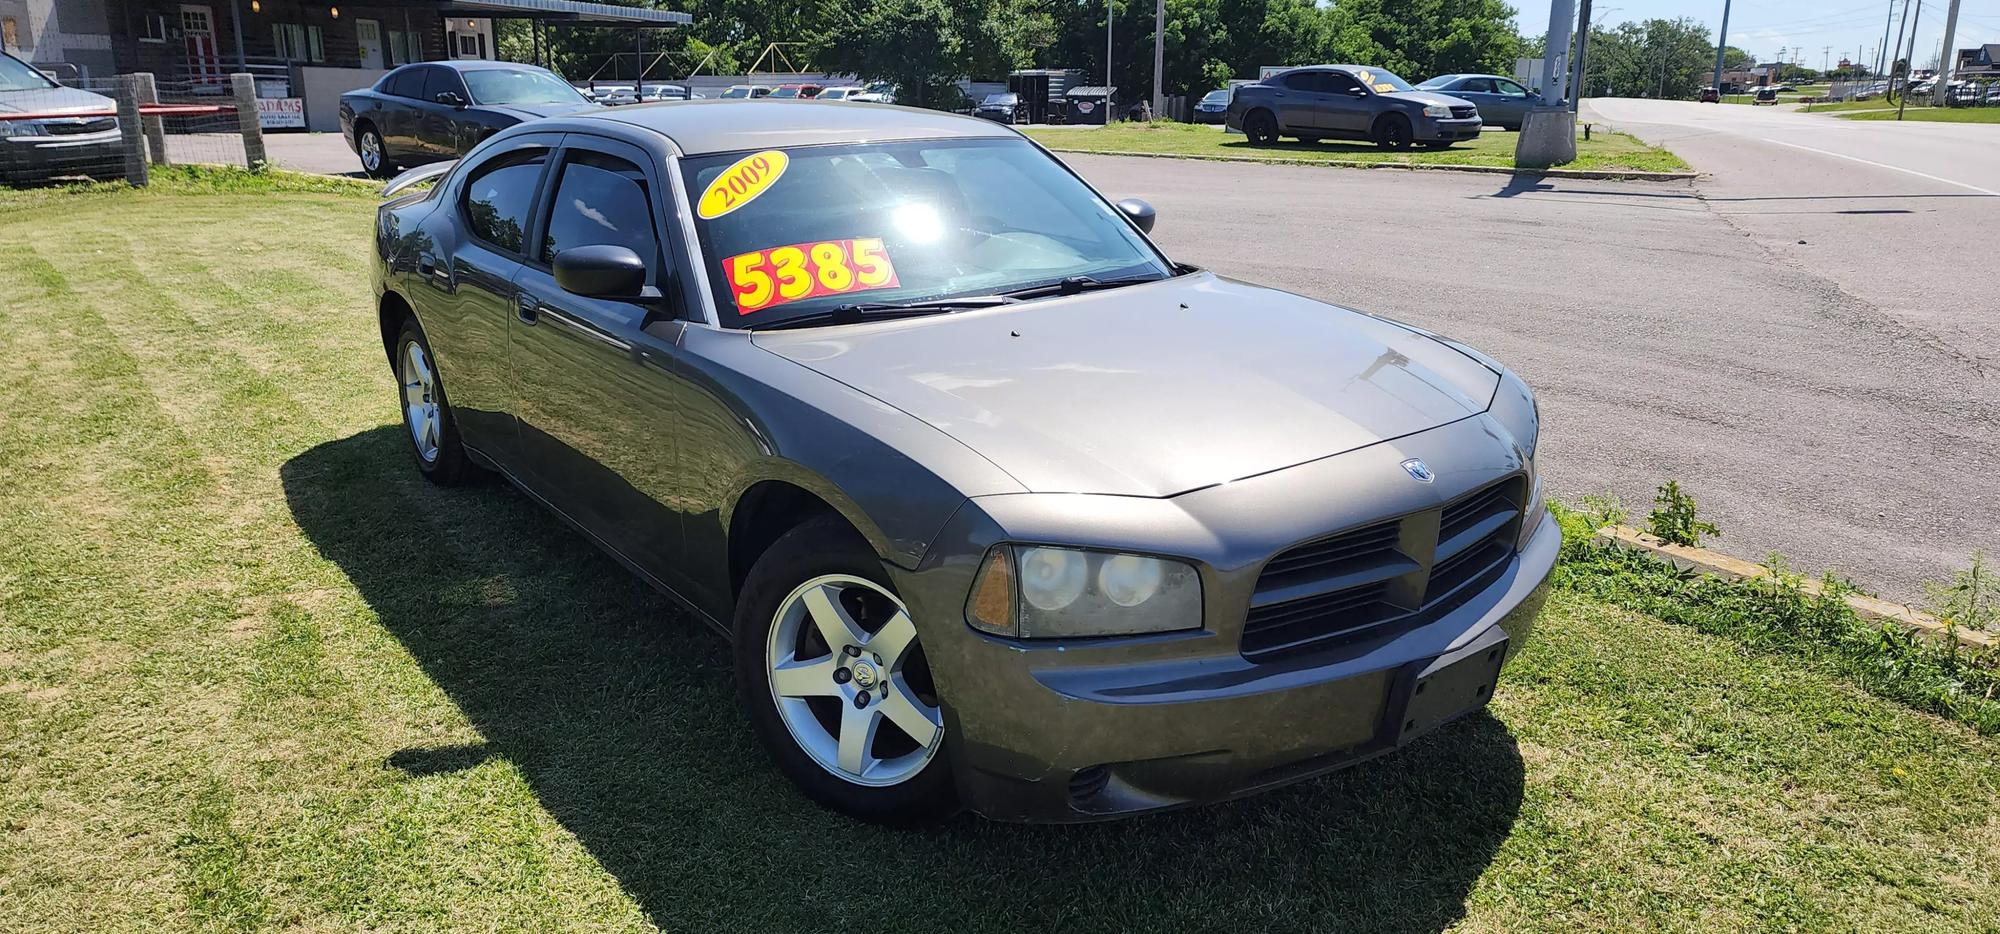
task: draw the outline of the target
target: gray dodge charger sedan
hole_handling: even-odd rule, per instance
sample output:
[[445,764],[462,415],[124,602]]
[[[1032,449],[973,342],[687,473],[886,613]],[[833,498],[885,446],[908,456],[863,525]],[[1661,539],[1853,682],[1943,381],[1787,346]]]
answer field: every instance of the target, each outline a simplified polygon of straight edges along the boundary
[[479,145],[429,190],[399,193],[379,209],[373,291],[417,469],[441,485],[496,470],[732,640],[741,704],[776,764],[817,802],[872,821],[932,819],[963,806],[1003,820],[1082,821],[1235,797],[1383,754],[1487,702],[1503,662],[1528,638],[1560,540],[1539,496],[1536,404],[1517,377],[1480,352],[1416,328],[1176,264],[1148,239],[1155,212],[1139,200],[1111,203],[1035,143],[992,121],[876,105],[712,101],[595,111],[520,124]]

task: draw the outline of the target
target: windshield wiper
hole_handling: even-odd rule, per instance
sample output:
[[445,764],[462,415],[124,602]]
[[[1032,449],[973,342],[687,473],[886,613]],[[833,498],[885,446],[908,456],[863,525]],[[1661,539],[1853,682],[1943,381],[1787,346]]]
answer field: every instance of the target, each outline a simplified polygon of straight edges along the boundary
[[1001,294],[1017,299],[1033,298],[1054,295],[1070,295],[1088,291],[1108,289],[1156,281],[1166,277],[1151,275],[1132,276],[1101,280],[1087,275],[1064,277],[1056,282],[1009,291]]
[[870,302],[843,304],[827,310],[767,324],[751,326],[750,330],[770,330],[847,324],[870,320],[883,320],[937,314],[959,309],[991,307],[1016,302],[1017,298],[1007,295],[980,295],[904,302]]

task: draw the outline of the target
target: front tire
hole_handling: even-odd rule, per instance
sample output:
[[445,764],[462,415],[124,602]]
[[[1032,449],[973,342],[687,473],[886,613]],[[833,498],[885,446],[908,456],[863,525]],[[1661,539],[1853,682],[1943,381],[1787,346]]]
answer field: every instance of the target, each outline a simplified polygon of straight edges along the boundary
[[869,544],[835,515],[809,521],[781,537],[752,567],[737,602],[733,629],[738,695],[759,738],[781,771],[818,804],[863,820],[885,823],[917,823],[939,819],[958,810],[955,789],[944,749],[946,723],[916,627]]
[[474,469],[467,457],[429,345],[415,316],[404,319],[396,344],[395,366],[406,431],[419,470],[426,479],[441,486],[458,486],[470,479]]
[[1375,126],[1374,133],[1375,141],[1380,148],[1390,150],[1404,150],[1410,147],[1413,134],[1412,125],[1406,116],[1392,113],[1380,119]]

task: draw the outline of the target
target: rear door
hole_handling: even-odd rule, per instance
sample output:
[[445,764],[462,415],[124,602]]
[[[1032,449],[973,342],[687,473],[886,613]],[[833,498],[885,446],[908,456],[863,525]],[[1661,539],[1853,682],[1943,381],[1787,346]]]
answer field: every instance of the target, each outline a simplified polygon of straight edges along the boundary
[[1278,120],[1282,130],[1287,132],[1312,134],[1324,129],[1321,110],[1325,103],[1325,73],[1316,71],[1293,71],[1278,77],[1278,90],[1274,95]]
[[662,187],[664,169],[641,149],[618,141],[570,132],[551,180],[535,246],[520,275],[508,357],[525,479],[540,496],[653,577],[672,586],[680,579],[681,521],[670,505],[687,502],[686,480],[678,460],[681,381],[675,361],[684,323],[677,308],[582,296],[564,291],[555,281],[552,263],[563,251],[593,244],[632,248],[648,266],[648,283],[668,295],[679,296],[672,226],[660,223],[671,197]]
[[386,98],[383,102],[379,129],[389,152],[397,163],[418,159],[419,150],[417,131],[421,116],[418,106],[423,89],[426,66],[408,66],[393,72],[382,86]]
[[1371,101],[1372,94],[1353,76],[1343,72],[1326,72],[1326,90],[1322,121],[1325,129],[1347,136],[1363,136],[1370,131],[1375,111]]
[[550,133],[517,137],[466,166],[452,193],[451,214],[440,211],[430,242],[418,244],[418,270],[430,287],[420,290],[419,312],[441,370],[466,443],[512,468],[517,441],[508,372],[508,340],[517,302],[516,283],[533,237],[534,210],[542,195],[546,172],[562,135]]

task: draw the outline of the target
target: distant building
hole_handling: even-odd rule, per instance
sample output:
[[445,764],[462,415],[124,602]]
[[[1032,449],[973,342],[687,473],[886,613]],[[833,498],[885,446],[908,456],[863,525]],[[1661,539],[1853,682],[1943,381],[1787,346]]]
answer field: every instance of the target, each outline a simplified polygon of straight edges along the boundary
[[1954,70],[1954,77],[1976,80],[2000,79],[2000,43],[1987,43],[1977,47],[1958,50]]
[[65,78],[108,75],[116,71],[107,17],[107,0],[0,0],[0,48],[22,60],[44,65]]

